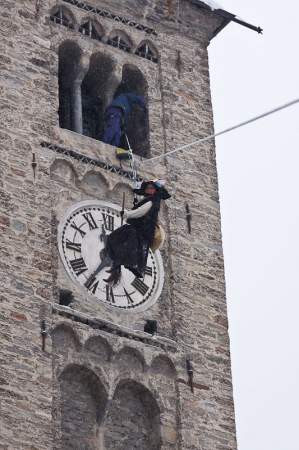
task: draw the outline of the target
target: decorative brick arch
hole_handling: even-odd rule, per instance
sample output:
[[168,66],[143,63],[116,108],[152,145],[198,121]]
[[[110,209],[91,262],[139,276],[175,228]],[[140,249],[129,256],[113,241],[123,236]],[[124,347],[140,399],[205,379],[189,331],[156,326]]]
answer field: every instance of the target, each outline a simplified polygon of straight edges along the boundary
[[118,353],[115,357],[115,364],[117,365],[118,373],[122,374],[128,371],[132,371],[138,373],[144,372],[146,364],[143,355],[136,349],[125,346]]
[[161,444],[160,415],[160,410],[156,401],[152,393],[143,385],[131,380],[123,380],[117,385],[112,399],[110,403],[105,422],[105,430],[104,441],[106,450],[131,450],[135,449],[142,450],[161,450]]
[[66,7],[63,5],[56,5],[51,9],[50,14],[50,21],[56,24],[64,26],[70,29],[76,29],[77,27],[76,20],[74,16],[70,10]]
[[112,348],[105,338],[101,336],[92,336],[85,342],[84,347],[84,351],[90,353],[94,357],[95,357],[98,363],[105,362],[109,362],[111,358],[113,352]]
[[60,428],[56,435],[57,444],[55,448],[63,450],[72,450],[77,448],[81,448],[87,450],[97,450],[102,447],[102,426],[107,405],[107,393],[103,384],[97,375],[87,367],[75,364],[71,364],[65,368],[59,377],[59,393],[54,410],[54,418],[56,414],[56,422],[60,424]]
[[82,96],[83,131],[84,135],[100,140],[102,136],[104,125],[104,115],[105,109],[110,101],[111,94],[110,92],[112,88],[112,96],[118,84],[118,80],[114,80],[114,72],[117,63],[112,56],[104,52],[95,52],[90,56],[89,68],[83,80],[81,88]]
[[81,34],[95,40],[100,41],[102,40],[105,34],[105,31],[102,25],[96,20],[90,17],[87,17],[82,20],[78,30]]
[[106,196],[109,188],[109,185],[107,179],[100,173],[93,170],[91,170],[85,174],[80,184],[81,188],[88,193],[95,195],[97,195]]
[[80,133],[82,132],[82,117],[81,94],[81,83],[87,68],[84,64],[83,52],[80,46],[75,42],[71,40],[65,40],[60,45],[58,51],[59,62],[58,75],[59,97],[59,124],[61,128],[65,128]]
[[112,30],[108,37],[107,44],[120,49],[121,50],[125,51],[130,53],[131,52],[134,45],[131,39],[128,35],[128,34],[121,30]]
[[73,167],[71,163],[62,158],[56,158],[52,164],[50,168],[50,178],[64,184],[76,184],[77,180],[77,174]]
[[51,331],[52,345],[55,353],[68,353],[71,349],[76,351],[80,351],[82,346],[79,338],[77,334],[74,330],[69,324],[65,323],[60,323]]
[[159,59],[159,55],[158,51],[152,42],[148,40],[143,40],[138,46],[135,52],[135,54],[141,57],[149,60],[155,63],[158,63]]
[[150,372],[156,375],[162,376],[171,379],[175,379],[177,374],[176,375],[176,370],[174,365],[170,358],[167,358],[169,357],[163,355],[159,355],[153,359],[150,369]]

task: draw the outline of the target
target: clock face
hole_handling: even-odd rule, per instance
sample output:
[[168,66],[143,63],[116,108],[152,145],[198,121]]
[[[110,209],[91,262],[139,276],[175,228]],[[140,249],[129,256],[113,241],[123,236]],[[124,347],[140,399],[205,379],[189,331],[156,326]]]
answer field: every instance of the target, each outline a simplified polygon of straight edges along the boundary
[[144,278],[137,278],[127,269],[121,266],[121,278],[119,284],[113,288],[103,281],[111,275],[106,271],[110,268],[105,266],[97,275],[93,275],[101,263],[105,244],[105,238],[113,231],[121,226],[121,207],[110,203],[90,200],[78,203],[69,209],[59,225],[58,232],[58,242],[60,255],[65,268],[71,279],[83,288],[85,293],[109,307],[128,311],[148,309],[159,297],[162,290],[164,279],[164,273],[162,259],[159,251],[149,252]]

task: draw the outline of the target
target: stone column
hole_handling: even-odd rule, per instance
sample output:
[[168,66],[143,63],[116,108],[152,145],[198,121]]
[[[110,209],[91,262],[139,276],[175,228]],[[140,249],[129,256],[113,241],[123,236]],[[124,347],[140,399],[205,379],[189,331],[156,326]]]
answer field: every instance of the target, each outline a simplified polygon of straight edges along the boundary
[[85,76],[89,68],[89,57],[83,56],[80,60],[78,64],[74,79],[73,80],[71,88],[71,122],[72,130],[80,134],[83,134],[83,128],[82,105],[82,99],[81,86]]
[[82,108],[82,104],[81,87],[82,81],[76,80],[73,83],[71,90],[71,122],[72,130],[76,132],[77,133],[82,134],[83,132],[83,127]]

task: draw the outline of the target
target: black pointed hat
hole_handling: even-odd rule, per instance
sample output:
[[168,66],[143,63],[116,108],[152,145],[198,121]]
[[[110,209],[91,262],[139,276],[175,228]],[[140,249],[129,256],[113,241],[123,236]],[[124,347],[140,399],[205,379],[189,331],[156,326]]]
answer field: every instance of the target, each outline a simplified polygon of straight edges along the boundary
[[161,198],[161,199],[166,200],[170,198],[171,196],[164,186],[165,185],[165,181],[156,179],[157,180],[142,181],[141,185],[139,188],[132,190],[138,195],[144,196],[145,194],[145,190],[149,185],[153,185],[157,190],[158,193]]

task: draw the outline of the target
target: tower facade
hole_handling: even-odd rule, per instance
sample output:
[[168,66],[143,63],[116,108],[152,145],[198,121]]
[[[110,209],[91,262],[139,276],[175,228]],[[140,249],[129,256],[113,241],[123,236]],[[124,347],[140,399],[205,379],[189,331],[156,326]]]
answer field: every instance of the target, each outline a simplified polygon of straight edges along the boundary
[[[208,141],[176,156],[151,161],[150,158],[214,132],[210,91],[207,46],[212,38],[227,22],[204,3],[188,0],[128,0],[120,2],[112,0],[25,0],[21,2],[1,1],[1,47],[0,200],[1,255],[0,276],[1,291],[0,332],[0,448],[12,450],[88,449],[93,450],[235,450],[236,446],[219,204],[214,141]],[[146,103],[146,112],[134,107],[126,125],[127,136],[134,150],[139,179],[164,178],[172,196],[159,215],[168,236],[161,253],[151,253],[144,279],[140,281],[124,276],[127,284],[111,291],[100,278],[89,279],[100,257],[101,238],[119,226],[122,201],[130,209],[132,201],[132,170],[130,164],[116,159],[114,147],[102,142],[106,108],[116,96],[128,92],[142,96]],[[155,335],[143,330],[147,320],[158,321]],[[186,203],[192,213],[191,234],[186,221]]]

